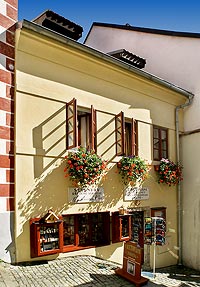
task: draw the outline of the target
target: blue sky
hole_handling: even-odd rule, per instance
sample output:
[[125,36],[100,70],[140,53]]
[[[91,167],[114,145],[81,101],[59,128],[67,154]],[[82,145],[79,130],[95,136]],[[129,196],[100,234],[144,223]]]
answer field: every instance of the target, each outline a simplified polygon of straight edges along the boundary
[[19,6],[19,20],[25,19],[27,20],[31,20],[46,10],[49,9],[53,11],[83,27],[84,31],[83,36],[80,41],[83,42],[93,22],[97,22],[117,24],[124,24],[128,23],[132,26],[178,31],[191,32],[200,32],[200,0],[128,0],[122,1],[116,0],[101,0],[97,1],[71,0],[18,0]]

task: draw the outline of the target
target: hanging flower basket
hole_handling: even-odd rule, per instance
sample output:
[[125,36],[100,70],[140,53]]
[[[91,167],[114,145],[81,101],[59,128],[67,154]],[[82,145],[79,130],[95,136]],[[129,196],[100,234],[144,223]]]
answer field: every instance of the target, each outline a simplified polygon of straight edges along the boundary
[[75,187],[79,187],[81,188],[86,187],[90,185],[97,185],[105,174],[106,174],[107,170],[107,161],[104,160],[93,151],[82,147],[79,147],[77,151],[75,152],[71,152],[65,157],[66,159],[66,168],[64,169],[65,175],[65,177],[70,177],[70,179]]
[[119,162],[118,162],[117,166],[123,182],[126,185],[131,184],[129,185],[134,185],[137,183],[141,183],[146,179],[148,174],[149,168],[148,164],[142,159],[138,156],[123,156]]
[[157,169],[158,175],[158,183],[164,183],[168,185],[169,186],[173,185],[177,185],[181,180],[183,180],[182,176],[182,172],[183,166],[179,163],[174,163],[174,162],[169,160],[169,159],[162,158],[160,162],[160,164],[158,170]]

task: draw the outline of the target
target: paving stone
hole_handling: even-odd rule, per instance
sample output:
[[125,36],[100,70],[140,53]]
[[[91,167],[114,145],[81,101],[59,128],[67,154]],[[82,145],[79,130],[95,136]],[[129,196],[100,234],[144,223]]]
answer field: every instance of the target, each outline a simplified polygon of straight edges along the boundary
[[[134,285],[123,278],[116,275],[114,270],[120,265],[91,256],[75,256],[66,258],[58,259],[51,261],[39,262],[17,265],[13,265],[2,262],[0,262],[0,287],[80,287],[133,287]],[[200,287],[200,272],[185,268],[180,269],[176,267],[173,267],[156,270],[156,274],[155,279],[151,277],[146,287]]]

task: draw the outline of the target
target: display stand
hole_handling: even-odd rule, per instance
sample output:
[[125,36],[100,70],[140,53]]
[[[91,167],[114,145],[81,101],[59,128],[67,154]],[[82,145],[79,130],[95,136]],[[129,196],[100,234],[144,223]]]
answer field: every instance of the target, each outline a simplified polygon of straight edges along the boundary
[[57,216],[50,210],[44,217],[40,218],[34,218],[30,220],[30,234],[31,252],[31,256],[32,258],[46,255],[49,255],[62,252],[61,251],[61,247],[63,246],[62,225],[62,220]]
[[129,281],[135,284],[136,287],[139,287],[146,284],[148,281],[148,279],[141,276],[141,272],[142,258],[143,251],[142,248],[138,247],[136,243],[131,241],[129,241],[125,243],[124,244],[123,266],[122,268],[117,268],[115,271],[116,274],[121,276],[128,280]]
[[164,219],[160,217],[156,216],[152,217],[149,217],[145,218],[145,233],[144,240],[145,244],[152,245],[153,245],[153,278],[155,278],[156,260],[156,245],[164,245],[165,243],[165,238],[166,224]]

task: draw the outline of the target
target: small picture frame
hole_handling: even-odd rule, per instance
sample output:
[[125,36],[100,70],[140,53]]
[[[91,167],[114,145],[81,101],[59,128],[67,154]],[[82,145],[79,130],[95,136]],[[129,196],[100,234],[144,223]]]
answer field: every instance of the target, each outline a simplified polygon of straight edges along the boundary
[[135,263],[128,260],[127,263],[127,273],[132,274],[130,275],[135,276]]

